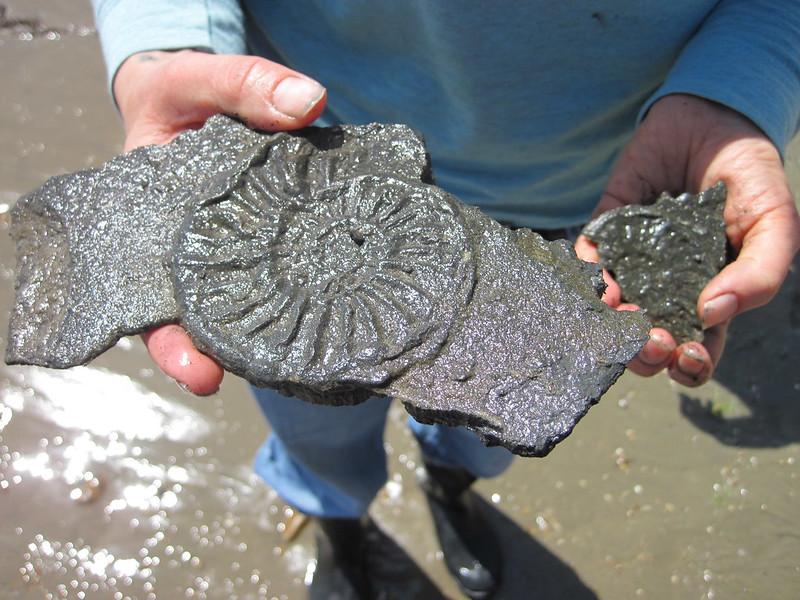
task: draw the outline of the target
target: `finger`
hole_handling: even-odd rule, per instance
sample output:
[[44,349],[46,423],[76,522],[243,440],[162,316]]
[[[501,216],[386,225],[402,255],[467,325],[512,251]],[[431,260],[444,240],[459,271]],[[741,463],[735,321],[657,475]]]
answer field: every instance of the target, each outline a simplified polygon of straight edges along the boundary
[[697,307],[706,328],[726,321],[735,315],[767,303],[772,299],[784,280],[800,244],[800,224],[794,204],[788,202],[761,216],[744,237],[741,250],[736,260],[727,266],[708,284],[699,297]]
[[707,350],[700,344],[696,342],[690,342],[682,345],[677,352],[675,361],[669,368],[670,377],[679,383],[689,387],[696,387],[706,382],[710,377],[713,370],[712,362]]
[[653,328],[650,333],[650,338],[634,359],[627,365],[630,370],[639,375],[647,377],[651,376],[669,367],[675,359],[676,344],[671,334],[662,328]]
[[[578,257],[586,262],[599,263],[600,259],[596,244],[582,234],[577,237],[574,248]],[[621,291],[618,284],[614,280],[610,273],[604,268],[602,272],[604,282],[607,286],[603,293],[602,300],[611,307],[619,307],[621,300]]]
[[[224,113],[238,118],[255,128],[273,131],[292,129],[310,124],[323,112],[326,99],[325,89],[316,81],[284,66],[258,57],[231,55],[212,55],[189,50],[175,53],[160,52],[136,54],[123,64],[115,81],[115,89],[128,129],[126,150],[139,145],[167,142],[185,129],[200,127],[213,114]],[[132,88],[141,93],[125,93]]]
[[723,353],[724,348],[730,323],[731,322],[727,321],[706,330],[703,342],[703,346],[707,349],[714,368],[718,365]]
[[223,371],[219,364],[211,358],[197,350],[184,330],[179,325],[167,325],[141,335],[151,357],[159,368],[166,374],[174,379],[189,391],[197,395],[204,396],[211,395],[217,391],[223,378]]
[[639,307],[633,309],[627,308],[622,308],[621,299],[622,301],[621,290],[619,286],[606,269],[602,270],[603,279],[607,286],[601,298],[602,301],[611,307],[624,310],[635,310]]
[[713,365],[708,353],[703,346],[694,342],[682,345],[677,354],[677,358],[669,370],[670,377],[677,382],[689,387],[697,387],[707,382],[710,378],[713,371]]
[[670,376],[676,381],[689,387],[696,387],[705,383],[710,379],[721,357],[728,329],[728,321],[715,327],[707,330],[702,344],[695,342],[689,342],[681,345],[676,352],[676,358],[669,370]]
[[576,253],[579,258],[587,262],[598,263],[600,262],[600,258],[597,245],[584,235],[583,234],[579,234],[575,242],[574,247]]
[[170,68],[179,77],[188,98],[179,95],[174,97],[178,105],[188,100],[192,104],[204,107],[207,112],[204,119],[220,111],[241,118],[253,127],[273,131],[301,127],[310,123],[321,114],[324,107],[325,89],[316,81],[286,67],[258,57],[229,55],[216,56],[191,53],[186,56],[184,64],[176,62]]
[[621,303],[616,306],[616,310],[631,311],[641,310],[641,309],[638,305],[630,303]]

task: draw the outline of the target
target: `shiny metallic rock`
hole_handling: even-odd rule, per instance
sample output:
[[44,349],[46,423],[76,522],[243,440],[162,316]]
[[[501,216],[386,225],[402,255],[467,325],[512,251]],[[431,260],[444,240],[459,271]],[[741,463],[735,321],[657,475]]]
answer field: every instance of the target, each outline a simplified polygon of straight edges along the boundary
[[11,313],[6,362],[64,368],[88,362],[115,344],[122,336],[138,333],[155,325],[176,321],[178,314],[165,255],[190,203],[194,201],[195,185],[208,179],[209,174],[245,167],[261,137],[244,127],[228,127],[225,121],[214,119],[203,130],[188,132],[167,145],[138,148],[96,168],[51,178],[40,188],[21,198],[12,209],[11,235],[16,245],[17,262],[16,299]]
[[728,262],[728,251],[725,224],[722,215],[726,199],[726,189],[723,182],[696,194],[682,194],[675,198],[664,192],[651,204],[625,206],[602,214],[586,226],[583,233],[598,245],[602,265],[607,268],[621,288],[623,300],[642,307],[655,326],[667,329],[679,343],[690,341],[702,341],[704,333],[697,309],[698,298],[704,287]]
[[13,210],[12,231],[18,254],[17,299],[11,321],[7,361],[63,368],[90,361],[122,337],[167,322],[180,322],[198,347],[217,359],[226,369],[255,383],[320,404],[355,404],[374,394],[398,397],[418,421],[470,426],[488,444],[502,444],[520,455],[544,455],[554,447],[618,377],[647,338],[648,325],[640,313],[613,311],[599,300],[604,286],[598,267],[578,260],[568,242],[547,242],[529,230],[511,231],[433,185],[428,155],[419,136],[403,126],[348,126],[271,134],[257,133],[226,117],[217,116],[198,131],[187,132],[166,146],[136,149],[99,168],[54,178],[20,200]]
[[182,322],[197,343],[231,369],[259,386],[278,388],[302,396],[322,394],[327,404],[335,397],[345,404],[361,398],[364,388],[380,386],[415,363],[435,357],[468,301],[474,285],[475,267],[458,201],[434,186],[386,176],[359,176],[289,196],[273,189],[275,163],[269,162],[244,172],[225,195],[200,203],[185,224],[173,260],[176,291],[183,314]]

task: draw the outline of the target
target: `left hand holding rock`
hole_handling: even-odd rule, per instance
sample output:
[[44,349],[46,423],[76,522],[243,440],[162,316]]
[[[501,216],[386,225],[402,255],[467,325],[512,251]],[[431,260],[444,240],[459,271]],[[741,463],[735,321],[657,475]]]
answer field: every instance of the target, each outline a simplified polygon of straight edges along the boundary
[[[698,299],[697,310],[707,331],[703,343],[687,342],[678,346],[670,332],[660,328],[650,330],[651,339],[628,366],[634,372],[648,377],[666,368],[673,379],[687,386],[699,386],[709,379],[722,354],[729,322],[735,315],[767,303],[776,293],[786,276],[792,260],[800,245],[800,220],[783,168],[779,151],[757,126],[744,116],[726,107],[695,96],[675,94],[664,97],[654,104],[621,155],[595,213],[654,198],[663,191],[696,193],[723,180],[729,193],[724,214],[727,237],[737,258],[708,283]],[[599,260],[596,246],[581,235],[575,246],[580,258],[595,262]],[[619,287],[607,277],[609,285],[603,300],[620,309],[636,308],[621,303]]]

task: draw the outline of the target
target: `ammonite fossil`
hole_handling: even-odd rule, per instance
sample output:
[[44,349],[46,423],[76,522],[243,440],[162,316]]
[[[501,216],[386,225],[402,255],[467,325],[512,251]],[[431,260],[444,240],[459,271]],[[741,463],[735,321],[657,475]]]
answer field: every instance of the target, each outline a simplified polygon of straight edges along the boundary
[[724,183],[720,183],[697,194],[683,194],[674,198],[666,192],[646,205],[631,205],[605,212],[586,226],[583,232],[589,239],[597,243],[602,265],[607,268],[620,286],[624,300],[642,307],[654,326],[666,328],[678,343],[703,340],[704,333],[697,309],[698,297],[708,282],[728,263],[726,225],[722,216],[727,194]]
[[12,235],[18,248],[17,295],[9,330],[6,362],[63,368],[88,362],[124,336],[170,322],[180,323],[198,346],[229,370],[251,381],[312,402],[335,405],[357,403],[374,394],[398,397],[417,420],[470,427],[488,444],[501,444],[521,455],[540,456],[549,452],[613,383],[646,340],[648,325],[640,313],[616,312],[599,301],[604,285],[598,267],[578,260],[568,242],[548,242],[528,230],[511,231],[435,186],[422,138],[406,127],[388,125],[346,126],[270,134],[254,131],[227,117],[218,116],[166,145],[135,149],[97,168],[54,178],[19,201],[12,211]]
[[[265,162],[244,172],[223,195],[200,202],[185,223],[172,262],[177,297],[184,314],[181,321],[202,349],[212,353],[225,364],[245,366],[238,373],[257,385],[279,387],[297,377],[322,393],[345,400],[355,386],[379,386],[412,363],[432,358],[443,343],[474,285],[474,257],[455,199],[438,189],[423,183],[414,184],[388,177],[360,176],[324,187],[312,187],[303,195],[288,197],[274,192],[274,165]],[[340,387],[349,393],[335,394]]]

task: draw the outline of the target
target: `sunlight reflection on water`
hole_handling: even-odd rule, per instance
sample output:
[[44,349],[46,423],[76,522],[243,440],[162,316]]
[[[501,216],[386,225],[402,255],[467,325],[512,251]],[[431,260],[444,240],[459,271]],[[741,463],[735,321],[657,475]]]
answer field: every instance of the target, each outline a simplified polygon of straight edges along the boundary
[[209,433],[210,427],[206,419],[186,407],[169,402],[127,376],[92,367],[76,367],[69,370],[60,371],[32,368],[20,368],[14,372],[17,376],[16,386],[10,386],[4,391],[3,401],[10,410],[20,410],[33,389],[43,401],[27,407],[46,411],[46,418],[58,427],[82,431],[101,436],[108,436],[113,433],[128,440],[152,440],[165,438],[173,441],[192,442]]
[[308,544],[283,545],[279,532],[289,508],[252,472],[250,465],[214,451],[221,438],[239,430],[241,422],[226,417],[221,398],[202,406],[207,415],[176,399],[161,396],[126,375],[100,368],[82,367],[61,371],[18,366],[8,370],[0,388],[0,490],[8,494],[6,506],[28,504],[24,511],[15,511],[14,536],[26,540],[25,550],[17,558],[21,580],[31,586],[32,597],[156,600],[160,598],[282,598],[288,590],[300,588],[312,555]]

